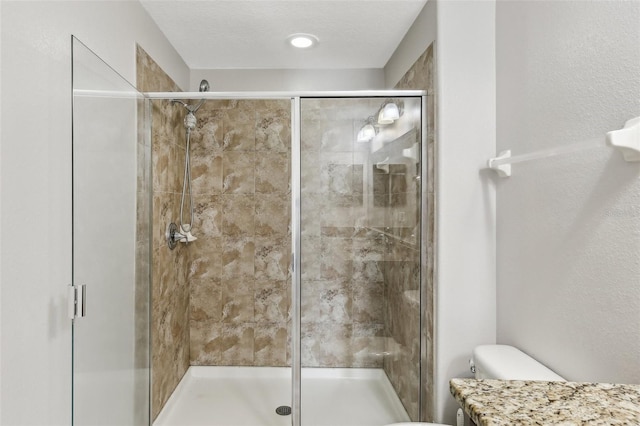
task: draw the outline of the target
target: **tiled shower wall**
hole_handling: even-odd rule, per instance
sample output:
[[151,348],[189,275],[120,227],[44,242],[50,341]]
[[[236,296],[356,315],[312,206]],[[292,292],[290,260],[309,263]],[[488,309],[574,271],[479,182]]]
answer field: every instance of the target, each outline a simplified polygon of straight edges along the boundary
[[[289,257],[290,249],[290,101],[206,101],[197,113],[198,125],[192,134],[192,169],[195,204],[194,233],[200,240],[169,253],[164,240],[164,226],[178,218],[184,159],[183,109],[163,101],[153,101],[154,232],[153,251],[153,404],[155,417],[190,363],[194,365],[289,365],[290,295]],[[391,244],[372,228],[393,224],[388,208],[383,216],[367,218],[366,206],[375,196],[373,188],[367,186],[374,171],[365,166],[366,149],[354,143],[355,125],[352,119],[340,121],[341,109],[310,104],[302,132],[303,236],[302,328],[303,366],[352,367],[383,367],[413,420],[417,420],[417,376],[419,369],[419,321],[415,320],[419,307],[406,298],[405,290],[415,290],[420,262],[417,248],[406,244]],[[423,279],[428,287],[425,325],[427,366],[423,369],[423,385],[432,396],[433,350],[432,344],[433,216],[429,216],[428,270]],[[179,90],[140,48],[138,54],[138,86],[143,91],[175,91]],[[397,87],[426,89],[433,94],[432,74],[433,50],[431,45]],[[431,95],[428,114],[428,158],[434,163],[434,109]],[[427,180],[430,207],[433,212],[433,166]],[[408,187],[390,185],[386,196],[409,191]],[[380,100],[372,100],[360,116],[378,108]],[[432,416],[431,398],[426,397],[426,417]],[[419,87],[424,78],[428,87]],[[328,119],[332,127],[324,128]]]
[[[152,332],[152,420],[155,418],[185,373],[189,365],[189,332],[188,325],[189,289],[187,280],[189,248],[181,244],[172,251],[168,249],[164,235],[168,223],[177,221],[179,214],[180,198],[185,150],[185,134],[182,122],[184,112],[181,107],[171,105],[169,101],[153,101],[152,106],[152,132],[151,136],[152,152],[153,197],[152,250]],[[176,85],[146,53],[143,49],[137,47],[137,88],[141,91],[181,91]]]
[[[207,101],[198,112],[199,124],[192,137],[192,166],[196,211],[195,228],[199,239],[192,246],[189,280],[191,287],[191,363],[195,365],[289,365],[290,305],[290,277],[288,272],[290,248],[290,101]],[[379,263],[385,246],[363,225],[366,221],[363,160],[366,153],[354,145],[354,124],[352,119],[336,120],[344,111],[323,107],[305,109],[302,140],[303,200],[302,311],[303,365],[307,367],[382,367],[383,331],[383,277]],[[379,101],[373,101],[367,112],[378,107]],[[343,101],[342,108],[354,108]]]
[[[435,43],[431,43],[398,83],[395,88],[402,90],[406,89],[425,90],[427,94],[426,128],[427,152],[427,177],[422,181],[427,183],[426,203],[428,208],[422,214],[422,220],[426,221],[427,235],[422,235],[422,242],[427,250],[421,276],[425,302],[422,307],[422,313],[423,323],[420,331],[425,342],[421,355],[422,363],[420,382],[424,396],[422,400],[422,421],[432,421],[434,416],[434,308],[434,289],[435,275],[434,270],[435,252],[435,209],[436,205],[435,190],[436,166],[435,162],[437,145],[435,127],[435,115],[436,97],[434,81]],[[402,386],[398,384],[404,381],[403,376],[410,376],[411,367],[404,369],[407,373],[389,373],[393,370],[390,363],[384,367],[390,377],[398,376],[393,381],[399,394],[403,395]],[[409,262],[414,262],[416,256],[408,256]]]
[[191,286],[190,317],[190,357],[192,365],[284,366],[288,364],[288,341],[290,297],[290,278],[288,270],[290,257],[290,122],[290,101],[250,101],[206,101],[197,113],[198,124],[192,135],[192,172],[195,209],[194,233],[199,239],[191,244],[189,280]]

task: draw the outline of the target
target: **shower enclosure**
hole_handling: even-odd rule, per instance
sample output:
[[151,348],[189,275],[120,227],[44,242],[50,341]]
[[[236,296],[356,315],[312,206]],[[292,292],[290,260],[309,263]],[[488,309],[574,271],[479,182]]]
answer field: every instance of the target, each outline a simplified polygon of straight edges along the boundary
[[[426,95],[420,91],[301,93],[179,93],[143,88],[144,95],[129,86],[82,44],[74,40],[74,284],[87,284],[74,292],[88,309],[74,318],[74,424],[190,424],[188,419],[172,420],[190,378],[208,376],[216,388],[223,382],[230,400],[221,404],[255,414],[254,420],[222,420],[215,409],[205,413],[208,424],[255,424],[256,417],[262,425],[380,425],[393,422],[425,419],[424,366],[426,340],[424,294],[426,191],[425,115]],[[197,240],[168,248],[164,230],[178,215],[185,152],[184,108],[172,105],[173,98],[191,104],[205,100],[197,112],[197,124],[191,133],[191,171],[194,217],[191,231]],[[274,381],[265,394],[277,392],[280,403],[265,407],[243,390],[234,396],[232,390],[243,378],[279,376],[290,383],[283,389]],[[105,134],[107,128],[119,132],[97,147],[95,133]],[[123,402],[115,405],[104,395],[117,395]],[[398,112],[390,119],[383,116],[387,108]]]

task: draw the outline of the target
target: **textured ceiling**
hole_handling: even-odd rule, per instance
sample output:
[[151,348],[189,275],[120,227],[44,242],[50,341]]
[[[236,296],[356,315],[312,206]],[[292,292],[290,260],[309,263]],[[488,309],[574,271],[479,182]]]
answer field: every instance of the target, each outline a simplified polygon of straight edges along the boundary
[[[140,0],[143,5],[190,68],[221,69],[289,68],[320,69],[383,68],[423,7],[427,0],[173,0]],[[307,50],[292,49],[286,42],[287,36],[293,33],[312,33],[321,40],[317,46]]]

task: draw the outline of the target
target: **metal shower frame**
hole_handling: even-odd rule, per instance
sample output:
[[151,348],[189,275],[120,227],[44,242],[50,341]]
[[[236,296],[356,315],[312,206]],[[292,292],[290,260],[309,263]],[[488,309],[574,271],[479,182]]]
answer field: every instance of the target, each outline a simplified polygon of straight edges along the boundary
[[429,229],[426,218],[430,217],[427,200],[427,122],[426,118],[428,93],[422,90],[370,90],[366,91],[303,91],[281,92],[276,91],[252,92],[148,92],[144,93],[146,100],[170,100],[174,99],[195,100],[291,100],[291,128],[292,132],[291,155],[291,184],[292,198],[291,207],[292,243],[291,263],[292,285],[291,291],[292,307],[291,343],[292,377],[292,426],[302,426],[301,421],[301,308],[300,304],[301,288],[301,267],[300,263],[301,241],[300,229],[301,217],[301,100],[307,98],[376,98],[421,97],[421,165],[420,206],[421,210],[420,279],[421,284],[420,301],[420,339],[421,355],[420,374],[419,421],[424,420],[425,399],[430,397],[424,393],[425,373],[422,363],[426,358],[426,336],[423,331],[426,300],[425,287],[425,277],[427,261],[427,247],[423,243],[426,239]]

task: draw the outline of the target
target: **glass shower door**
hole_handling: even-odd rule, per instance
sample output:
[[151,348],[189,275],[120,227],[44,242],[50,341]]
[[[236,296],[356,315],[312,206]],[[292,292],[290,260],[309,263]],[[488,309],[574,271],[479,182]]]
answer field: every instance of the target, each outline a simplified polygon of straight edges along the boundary
[[72,38],[73,69],[73,280],[76,302],[70,301],[70,314],[73,318],[73,425],[149,425],[149,279],[150,145],[143,137],[144,109],[143,96],[77,39]]
[[[365,426],[420,420],[421,316],[421,224],[422,118],[420,97],[368,98],[301,98],[300,103],[300,287],[301,426]],[[398,113],[393,120],[380,120],[382,109]]]

